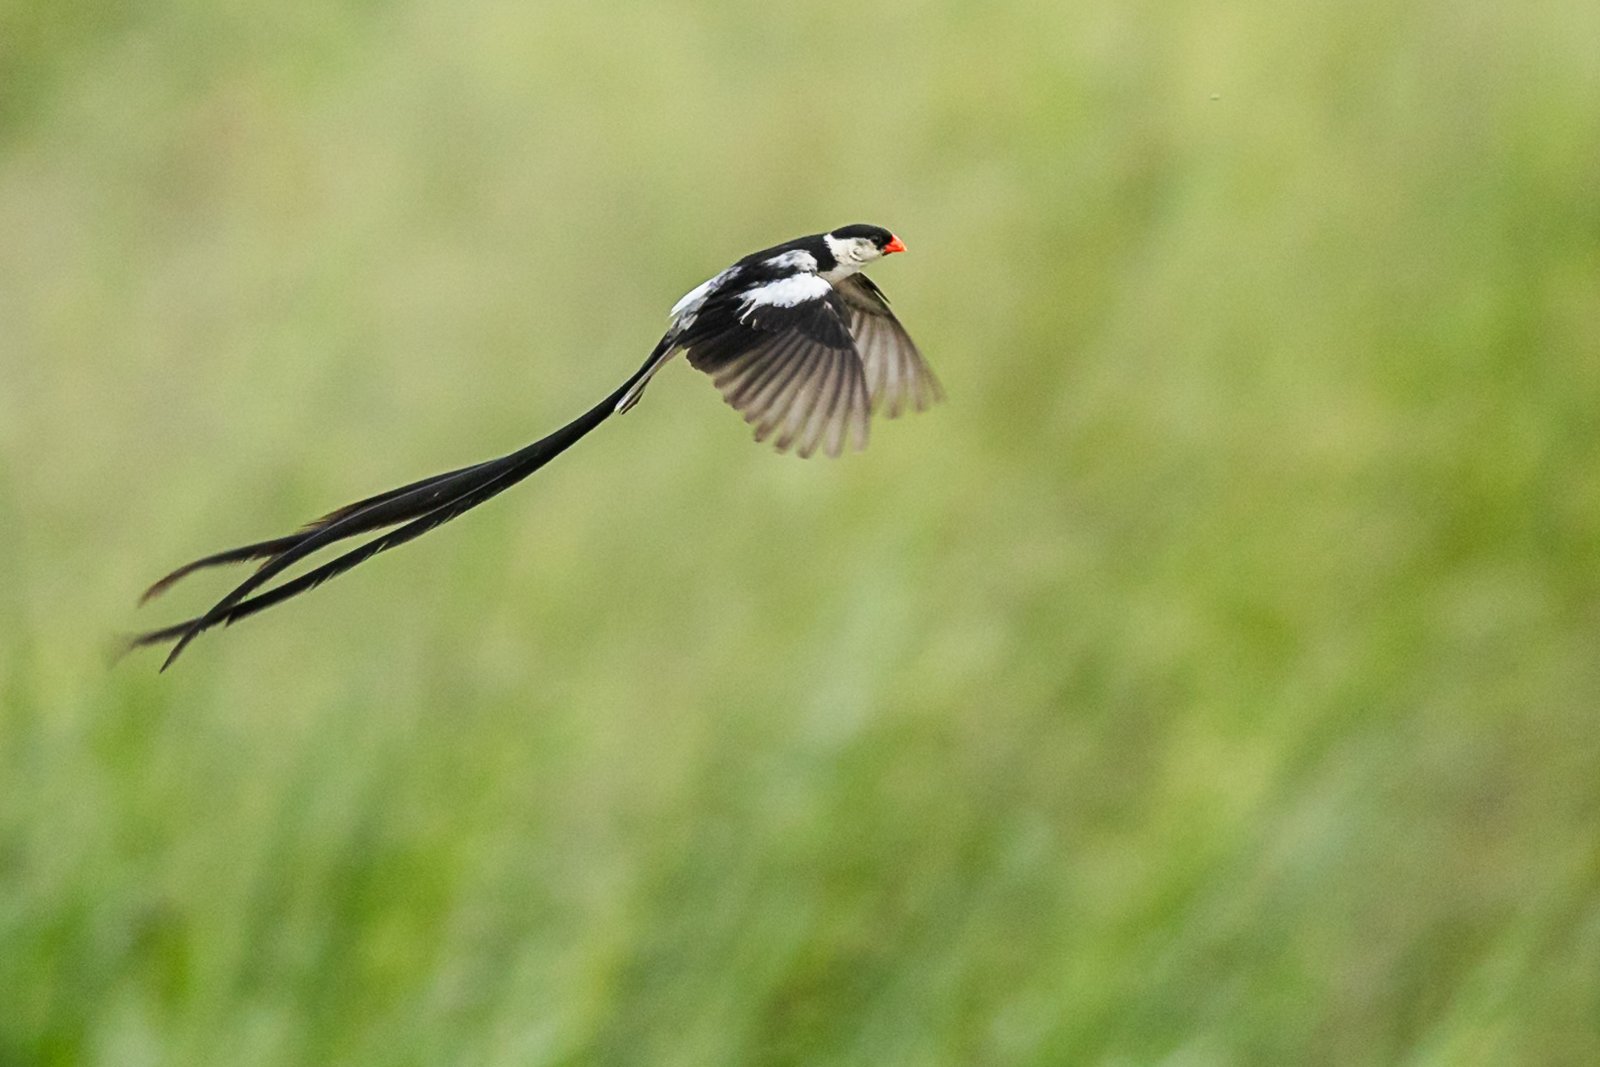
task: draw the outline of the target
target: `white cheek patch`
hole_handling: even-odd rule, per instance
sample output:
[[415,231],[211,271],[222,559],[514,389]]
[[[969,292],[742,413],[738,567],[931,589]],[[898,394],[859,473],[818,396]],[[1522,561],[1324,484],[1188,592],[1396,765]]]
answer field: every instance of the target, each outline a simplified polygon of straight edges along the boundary
[[850,242],[837,239],[831,234],[824,234],[824,241],[838,264],[847,264],[853,261],[853,257],[850,253]]
[[764,306],[791,307],[806,301],[824,298],[833,289],[830,284],[817,275],[807,273],[775,280],[753,289],[743,295],[743,312],[747,313],[755,308]]
[[838,239],[831,234],[825,234],[824,239],[837,263],[836,267],[823,274],[832,280],[837,280],[855,273],[865,265],[881,257],[882,253],[871,240],[863,238]]

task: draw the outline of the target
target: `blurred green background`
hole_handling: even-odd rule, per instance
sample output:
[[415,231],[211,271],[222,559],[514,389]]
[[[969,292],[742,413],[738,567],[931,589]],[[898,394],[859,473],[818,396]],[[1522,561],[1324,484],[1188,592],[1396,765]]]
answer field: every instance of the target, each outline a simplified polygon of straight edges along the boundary
[[[808,5],[10,0],[0,8],[0,1064],[1595,1064],[1600,1041],[1600,4],[1419,1]],[[681,293],[752,248],[857,220],[893,227],[912,250],[874,271],[947,386],[947,405],[876,429],[870,450],[837,462],[774,456],[694,371],[675,363],[636,409],[494,504],[287,607],[201,641],[164,677],[148,654],[105,668],[109,637],[203,609],[228,583],[214,574],[135,614],[143,584],[193,555],[284,531],[353,497],[512,449],[585,409],[639,364]]]

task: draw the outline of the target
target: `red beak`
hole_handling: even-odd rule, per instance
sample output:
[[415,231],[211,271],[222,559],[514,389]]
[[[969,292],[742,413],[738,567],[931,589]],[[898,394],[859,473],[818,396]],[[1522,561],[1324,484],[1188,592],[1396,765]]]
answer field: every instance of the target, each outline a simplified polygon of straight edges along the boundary
[[898,236],[891,235],[891,241],[883,248],[884,255],[902,252],[906,251],[906,247]]

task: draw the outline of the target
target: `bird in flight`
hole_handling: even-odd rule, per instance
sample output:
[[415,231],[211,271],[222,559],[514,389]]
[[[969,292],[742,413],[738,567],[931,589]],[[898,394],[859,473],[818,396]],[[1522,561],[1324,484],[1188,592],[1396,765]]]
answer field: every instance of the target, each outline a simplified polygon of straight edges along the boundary
[[[755,438],[807,458],[820,448],[831,456],[865,445],[872,413],[895,417],[908,409],[923,410],[943,397],[941,387],[880,291],[860,270],[871,262],[906,249],[899,237],[878,226],[858,224],[796,239],[750,254],[687,293],[670,311],[670,326],[639,369],[606,398],[562,428],[507,455],[417,481],[343,506],[291,534],[204,556],[168,574],[145,591],[141,605],[197,570],[243,561],[263,560],[254,573],[202,615],[130,638],[128,648],[173,644],[161,669],[169,667],[193,639],[216,625],[227,625],[310,590],[387,549],[403,544],[474,508],[532,474],[609,418],[634,406],[651,378],[678,352],[685,353],[691,365],[709,374],[727,402],[755,427]],[[384,530],[388,531],[290,581],[262,589],[294,564],[343,539]]]

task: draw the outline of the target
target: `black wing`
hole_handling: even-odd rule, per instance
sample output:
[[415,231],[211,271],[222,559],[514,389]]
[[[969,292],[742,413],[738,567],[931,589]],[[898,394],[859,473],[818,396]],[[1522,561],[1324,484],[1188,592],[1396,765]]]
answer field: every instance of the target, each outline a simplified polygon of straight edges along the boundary
[[937,379],[901,324],[891,311],[881,290],[866,275],[857,273],[839,282],[836,287],[847,309],[849,328],[862,361],[873,413],[882,410],[891,419],[909,408],[920,412],[945,397]]
[[847,442],[857,449],[865,447],[871,408],[865,375],[847,324],[847,311],[837,292],[817,275],[800,274],[723,294],[714,294],[697,313],[693,326],[679,340],[693,366],[711,375],[726,401],[756,427],[756,440],[772,438],[779,452],[794,446],[798,455],[809,458],[820,445],[829,456],[839,456]]

